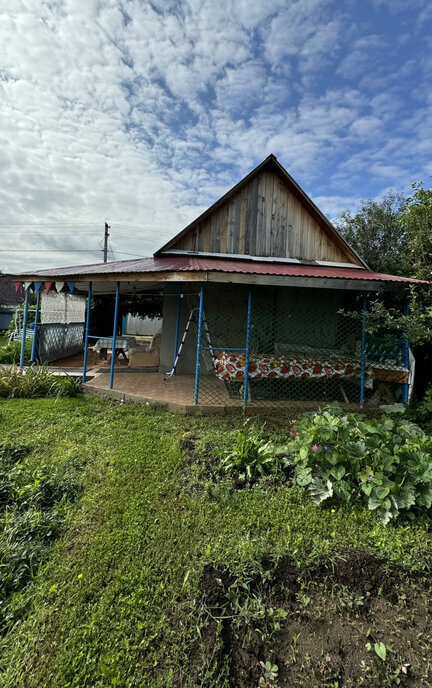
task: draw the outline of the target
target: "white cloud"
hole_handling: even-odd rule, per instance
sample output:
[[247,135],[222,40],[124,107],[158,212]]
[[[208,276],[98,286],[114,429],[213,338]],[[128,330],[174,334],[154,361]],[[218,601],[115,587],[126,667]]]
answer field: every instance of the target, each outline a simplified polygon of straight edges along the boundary
[[[0,17],[0,172],[0,223],[92,223],[92,233],[61,232],[59,241],[69,248],[98,247],[105,219],[113,224],[112,241],[117,250],[149,254],[273,151],[292,174],[322,201],[323,209],[332,215],[339,202],[355,200],[371,169],[375,185],[396,183],[403,176],[427,170],[432,146],[427,66],[419,70],[419,56],[408,52],[416,18],[399,29],[400,41],[391,41],[384,28],[374,29],[372,21],[355,22],[354,3],[331,0],[272,0],[268,2],[195,0],[52,0],[48,3],[25,3],[21,0],[7,0],[6,10]],[[84,254],[7,254],[7,266],[14,269],[48,262],[95,261]],[[3,248],[26,247],[35,230],[13,236],[0,228]],[[32,244],[46,249],[53,245],[55,235],[41,232]],[[133,225],[128,238],[120,239],[121,225]],[[399,58],[401,44],[408,54]],[[382,1],[378,11],[389,11]]]
[[294,57],[302,62],[306,62],[310,68],[316,60],[315,68],[318,68],[318,60],[335,50],[339,41],[341,25],[341,21],[337,15],[333,18],[329,16],[329,8],[333,5],[333,12],[336,4],[328,0],[295,0],[286,6],[272,18],[265,42],[267,54],[272,63],[276,66],[284,57]]
[[366,116],[360,117],[353,122],[350,127],[350,132],[355,136],[363,137],[367,137],[374,136],[381,126],[381,120],[373,115]]

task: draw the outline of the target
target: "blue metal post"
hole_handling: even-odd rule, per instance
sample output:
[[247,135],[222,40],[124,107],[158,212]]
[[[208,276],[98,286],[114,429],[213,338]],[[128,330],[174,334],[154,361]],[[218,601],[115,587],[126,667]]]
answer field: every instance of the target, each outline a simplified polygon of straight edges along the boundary
[[[408,372],[410,368],[409,353],[409,342],[405,337],[403,340],[403,362],[405,367]],[[409,384],[405,383],[403,386],[402,395],[404,405],[407,406],[409,399]],[[410,312],[410,308],[409,297],[405,295],[403,306],[403,315],[408,316]]]
[[252,306],[252,291],[249,287],[248,298],[247,316],[246,337],[245,367],[244,388],[244,405],[247,405],[248,397],[248,373],[249,369],[250,349],[251,318]]
[[203,307],[204,305],[204,288],[201,284],[200,293],[199,315],[198,324],[197,346],[196,361],[195,390],[194,395],[194,405],[198,404],[199,383],[200,371],[201,340],[202,336]]
[[88,293],[87,306],[86,320],[85,337],[84,351],[83,374],[83,381],[85,384],[86,380],[87,361],[88,353],[88,343],[89,337],[90,317],[91,306],[92,290],[92,281],[89,281]]
[[22,332],[21,346],[20,359],[20,369],[22,372],[23,366],[24,368],[25,353],[26,333],[28,317],[28,312],[29,292],[30,290],[28,286],[25,292],[24,313]]
[[362,320],[361,345],[361,365],[360,388],[360,407],[362,408],[364,404],[365,373],[366,351],[366,338],[365,323],[366,319],[365,315],[367,310],[367,295],[366,292],[363,296],[362,311],[363,311]]
[[113,337],[112,340],[112,355],[111,359],[110,382],[110,389],[113,389],[114,373],[115,354],[118,319],[119,302],[120,290],[120,283],[118,280],[116,288],[116,293],[114,315]]
[[177,307],[177,318],[176,322],[175,343],[174,347],[173,370],[173,374],[176,375],[176,367],[177,367],[176,363],[178,347],[179,333],[180,320],[181,310],[182,298],[183,300],[182,286],[180,286]]
[[31,355],[30,361],[32,364],[35,360],[37,347],[38,329],[39,312],[40,306],[40,283],[37,292],[37,296],[35,316],[34,322],[33,337]]

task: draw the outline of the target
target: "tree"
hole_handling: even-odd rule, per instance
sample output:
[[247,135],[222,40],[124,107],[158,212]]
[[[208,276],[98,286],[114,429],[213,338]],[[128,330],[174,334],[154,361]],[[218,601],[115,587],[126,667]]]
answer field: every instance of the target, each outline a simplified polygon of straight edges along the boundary
[[378,272],[407,276],[409,268],[406,258],[408,249],[408,238],[405,226],[401,225],[401,218],[406,208],[406,200],[402,194],[390,191],[379,202],[371,200],[363,200],[359,209],[354,214],[349,210],[343,211],[335,222],[337,229],[348,242],[366,262],[371,269]]
[[412,184],[413,194],[406,199],[399,222],[407,242],[406,267],[410,275],[422,279],[432,280],[432,188],[424,189],[423,182]]
[[[335,224],[342,235],[365,260],[372,270],[387,273],[432,280],[432,189],[425,189],[421,182],[412,185],[413,193],[405,198],[402,194],[388,192],[380,202],[370,200],[362,202],[355,214],[348,210],[341,213]],[[359,313],[359,309],[345,313],[350,317],[363,320],[366,331],[376,334],[386,334],[392,338],[408,338],[415,353],[417,369],[415,380],[417,397],[422,398],[428,386],[432,381],[432,289],[425,284],[417,288],[411,288],[411,311],[409,315],[402,315],[402,292],[377,295],[370,300],[366,315]]]

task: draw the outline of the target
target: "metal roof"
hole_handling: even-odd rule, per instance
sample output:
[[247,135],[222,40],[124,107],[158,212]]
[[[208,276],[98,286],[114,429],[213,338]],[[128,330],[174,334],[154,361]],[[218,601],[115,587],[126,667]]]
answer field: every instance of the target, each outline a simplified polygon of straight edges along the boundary
[[385,282],[426,283],[426,281],[374,272],[369,270],[358,268],[321,266],[307,264],[295,265],[278,262],[265,262],[196,256],[189,255],[185,256],[170,256],[152,257],[103,263],[57,268],[49,268],[33,272],[16,275],[15,279],[24,281],[51,280],[60,280],[99,277],[111,278],[124,275],[176,272],[210,272],[281,276],[380,281]]

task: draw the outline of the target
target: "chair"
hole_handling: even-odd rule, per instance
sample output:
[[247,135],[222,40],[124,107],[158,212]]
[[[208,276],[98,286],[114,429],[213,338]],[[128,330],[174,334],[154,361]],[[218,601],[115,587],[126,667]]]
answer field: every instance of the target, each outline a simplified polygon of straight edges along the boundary
[[159,365],[160,357],[160,349],[161,335],[159,334],[145,340],[137,340],[134,346],[129,349],[129,367],[133,368],[138,367],[155,367]]

